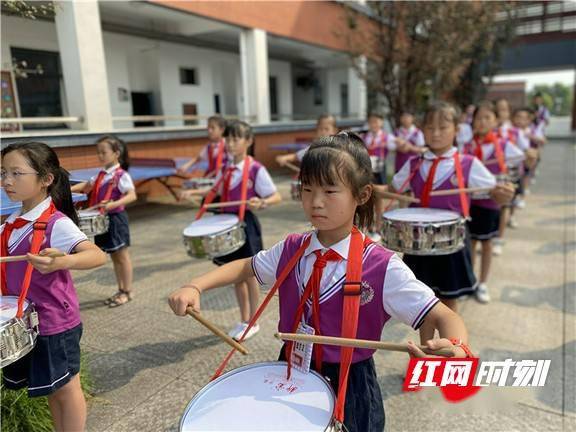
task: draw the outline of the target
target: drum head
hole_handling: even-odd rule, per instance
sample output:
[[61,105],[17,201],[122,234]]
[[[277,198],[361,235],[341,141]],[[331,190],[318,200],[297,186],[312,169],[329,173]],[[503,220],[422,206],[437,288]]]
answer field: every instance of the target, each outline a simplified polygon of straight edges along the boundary
[[232,214],[222,214],[218,215],[208,216],[195,221],[186,227],[183,232],[183,235],[187,237],[196,237],[209,235],[218,233],[232,227],[237,224],[238,224],[239,220],[237,216]]
[[286,380],[286,362],[268,362],[249,365],[233,370],[223,375],[200,390],[188,405],[180,423],[180,431],[324,431],[331,424],[333,413],[335,396],[330,386],[316,371],[304,374],[292,368],[291,380]]
[[[15,317],[17,312],[18,297],[14,296],[0,296],[0,323],[3,323],[9,321]],[[29,304],[25,299],[23,308],[25,311]]]
[[99,216],[102,214],[97,210],[80,210],[78,211],[78,215],[80,218],[84,218],[91,217]]
[[383,218],[396,221],[411,222],[440,222],[457,220],[461,218],[460,214],[449,210],[426,208],[404,208],[392,210],[383,214]]

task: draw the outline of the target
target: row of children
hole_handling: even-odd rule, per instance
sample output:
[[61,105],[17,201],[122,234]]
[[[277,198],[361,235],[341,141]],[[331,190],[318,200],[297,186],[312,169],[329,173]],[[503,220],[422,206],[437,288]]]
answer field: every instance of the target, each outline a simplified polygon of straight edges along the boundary
[[[384,323],[392,316],[421,331],[421,340],[433,349],[452,347],[457,356],[470,356],[465,327],[455,311],[454,298],[475,291],[469,248],[451,257],[405,257],[403,261],[356,229],[370,230],[382,214],[375,209],[379,191],[387,188],[375,184],[375,173],[383,184],[385,180],[375,161],[386,155],[382,144],[393,141],[407,153],[414,153],[393,177],[392,187],[402,192],[410,190],[428,206],[455,210],[466,216],[472,214],[468,197],[440,199],[429,196],[432,189],[465,186],[492,186],[491,196],[500,204],[509,200],[513,192],[507,185],[496,185],[495,179],[475,156],[498,159],[496,166],[502,169],[501,160],[515,156],[508,143],[492,139],[493,110],[483,103],[474,113],[476,136],[462,157],[454,148],[459,116],[449,104],[436,104],[427,111],[423,124],[425,140],[407,145],[413,125],[408,115],[400,138],[384,138],[381,116],[371,115],[364,143],[351,133],[338,134],[333,116],[322,116],[317,123],[317,138],[309,150],[300,154],[303,211],[316,229],[312,234],[292,235],[267,251],[263,250],[261,228],[254,212],[279,202],[281,198],[266,168],[247,154],[254,137],[250,125],[236,121],[226,125],[220,117],[211,118],[209,125],[210,142],[201,155],[209,164],[208,175],[215,176],[218,185],[211,195],[205,190],[185,191],[184,196],[202,195],[211,200],[217,193],[223,201],[233,201],[245,196],[250,203],[222,208],[224,212],[243,214],[247,243],[238,251],[214,261],[222,268],[194,280],[169,298],[175,312],[182,315],[187,305],[198,308],[202,290],[234,283],[241,311],[241,322],[229,334],[243,340],[259,331],[254,319],[259,299],[258,285],[272,285],[292,255],[299,255],[298,263],[280,286],[280,329],[289,333],[300,320],[295,312],[307,309],[305,320],[320,334],[339,335],[341,327],[342,283],[348,270],[349,255],[359,253],[362,279],[359,337],[378,340]],[[105,255],[78,230],[66,172],[61,168],[54,151],[42,143],[22,143],[9,146],[2,151],[2,184],[11,200],[22,202],[22,210],[10,216],[2,227],[2,256],[29,253],[27,263],[3,265],[2,293],[17,296],[26,283],[30,285],[28,298],[37,305],[41,324],[37,346],[30,354],[2,371],[7,389],[28,386],[30,396],[48,395],[56,430],[82,430],[85,419],[85,405],[78,379],[81,327],[78,304],[69,269],[89,269],[103,264]],[[128,249],[130,242],[128,222],[124,206],[135,199],[134,185],[127,172],[128,158],[125,143],[109,135],[97,141],[97,152],[104,169],[87,183],[74,186],[75,191],[90,192],[90,206],[101,205],[110,216],[109,233],[95,239],[97,245],[112,256],[119,291],[107,301],[115,307],[132,299],[132,270]],[[383,430],[384,414],[371,351],[358,350],[354,355],[347,392],[346,415],[349,430]],[[316,365],[337,385],[340,363],[338,350],[316,348],[326,358]],[[39,231],[44,238],[42,250],[31,248],[29,233]],[[292,347],[288,343],[280,357],[287,358]],[[413,355],[425,355],[414,345],[409,345]],[[318,307],[304,307],[308,295]],[[319,313],[319,307],[334,309],[334,313]],[[67,256],[53,257],[54,250],[67,252]],[[442,339],[431,340],[437,328]],[[488,205],[480,214],[492,214]],[[32,277],[22,277],[28,270]]]

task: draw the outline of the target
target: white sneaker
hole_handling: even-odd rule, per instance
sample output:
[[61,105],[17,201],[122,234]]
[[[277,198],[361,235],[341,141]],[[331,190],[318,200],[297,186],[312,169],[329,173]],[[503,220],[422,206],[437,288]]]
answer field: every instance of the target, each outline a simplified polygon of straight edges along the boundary
[[[248,340],[259,332],[259,326],[260,325],[256,324],[254,326],[250,328],[250,329],[244,338],[244,341]],[[248,326],[248,323],[242,323],[243,325],[241,331],[238,332],[236,336],[232,336],[235,340],[239,341],[244,333],[244,332]]]
[[247,325],[247,324],[241,322],[237,324],[236,325],[233,329],[228,332],[228,335],[232,338],[236,338],[236,334],[237,336],[241,332],[243,332]]
[[[494,242],[492,246],[492,255],[497,256],[503,255],[502,254],[503,250],[502,243],[498,243]],[[496,240],[495,238],[494,240]]]
[[526,206],[525,200],[521,199],[517,199],[514,204],[516,208],[520,209],[524,209]]
[[491,299],[489,294],[487,285],[483,283],[480,283],[478,287],[475,294],[477,301],[484,304],[489,303]]
[[515,229],[519,226],[517,221],[513,218],[510,218],[507,224],[509,228]]

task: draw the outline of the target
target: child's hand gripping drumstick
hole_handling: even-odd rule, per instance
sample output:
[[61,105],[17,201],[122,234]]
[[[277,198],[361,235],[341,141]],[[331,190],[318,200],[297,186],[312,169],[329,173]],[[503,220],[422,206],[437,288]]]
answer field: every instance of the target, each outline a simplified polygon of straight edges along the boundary
[[249,200],[239,200],[237,201],[231,201],[215,203],[205,205],[204,207],[208,209],[211,208],[218,208],[232,206],[251,203],[250,202]]
[[[303,342],[308,342],[326,345],[348,346],[348,347],[372,349],[377,349],[410,353],[411,352],[407,344],[355,339],[301,334],[287,333],[276,333],[275,337],[279,339]],[[454,351],[450,348],[432,349],[426,346],[418,346],[425,354],[447,357],[455,357]]]
[[244,355],[248,355],[248,351],[243,346],[226,334],[221,330],[205,318],[201,316],[202,315],[191,307],[186,308],[186,313],[191,316],[208,329],[214,334],[220,338],[229,345],[234,348],[240,352]]
[[288,168],[292,170],[297,173],[301,172],[300,171],[300,168],[292,163],[287,161],[283,163],[283,166]]
[[61,257],[67,255],[62,252],[54,249],[46,249],[42,251],[38,255],[26,254],[28,255],[6,256],[0,257],[0,263],[18,262],[22,261],[26,261],[33,257],[45,257],[52,258]]

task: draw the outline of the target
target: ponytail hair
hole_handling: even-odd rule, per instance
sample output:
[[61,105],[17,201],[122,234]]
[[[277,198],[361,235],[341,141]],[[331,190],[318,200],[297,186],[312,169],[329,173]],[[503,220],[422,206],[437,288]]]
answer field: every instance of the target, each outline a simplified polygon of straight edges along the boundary
[[128,171],[130,164],[130,160],[127,145],[123,140],[119,138],[114,135],[106,135],[99,138],[96,142],[98,144],[102,142],[107,142],[113,152],[119,152],[119,158],[118,156],[120,166],[123,170]]
[[38,178],[44,179],[52,173],[53,179],[52,183],[47,187],[47,193],[51,197],[56,209],[63,213],[68,217],[76,224],[78,224],[78,216],[73,203],[68,171],[61,167],[56,152],[50,147],[44,143],[38,142],[17,142],[9,145],[0,152],[2,158],[10,152],[17,151],[26,158],[29,164],[38,174]]

